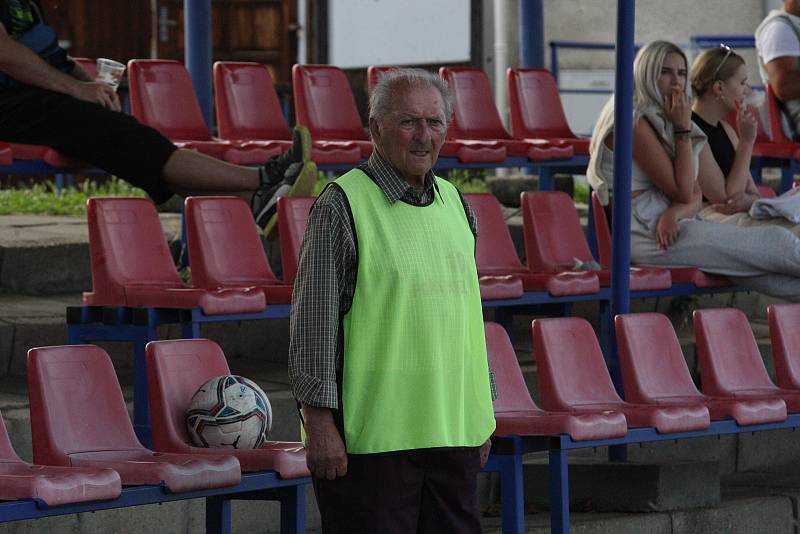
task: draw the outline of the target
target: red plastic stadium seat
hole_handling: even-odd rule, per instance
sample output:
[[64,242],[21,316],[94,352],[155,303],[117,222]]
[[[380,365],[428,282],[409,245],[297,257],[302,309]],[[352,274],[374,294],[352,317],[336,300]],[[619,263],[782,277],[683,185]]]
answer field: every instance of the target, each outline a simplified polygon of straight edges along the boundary
[[577,137],[569,127],[555,80],[549,70],[529,68],[510,68],[507,72],[509,96],[511,134],[516,138],[539,138],[558,143],[568,143],[573,149],[575,155],[588,155],[590,139]]
[[180,147],[195,150],[219,159],[238,164],[261,164],[282,151],[284,145],[262,141],[224,141],[212,138],[204,121],[191,81],[185,67],[180,62],[169,60],[152,60],[136,59],[128,62],[129,90],[131,113],[141,122],[156,129]]
[[[290,150],[292,143],[292,133],[286,123],[272,78],[264,64],[248,62],[216,62],[213,67],[217,123],[220,138],[225,140],[244,141],[255,140],[272,142],[282,150]],[[312,144],[311,159],[319,164],[356,163],[361,159],[361,151],[355,143],[315,140]]]
[[[521,201],[523,212],[523,231],[528,267],[533,270],[547,272],[568,272],[574,269],[575,260],[589,262],[594,260],[590,250],[572,200],[566,193],[555,191],[547,192],[521,192]],[[671,287],[672,279],[668,270],[656,268],[637,268],[630,269],[630,291],[665,289]],[[611,271],[607,270],[596,271],[601,287],[610,287]]]
[[199,387],[214,377],[231,374],[224,355],[217,343],[202,339],[159,341],[148,343],[146,350],[148,381],[148,391],[151,409],[154,450],[203,456],[212,455],[234,455],[239,461],[243,471],[275,470],[284,478],[293,478],[309,476],[303,443],[267,441],[259,449],[205,449],[190,445],[184,417],[192,397]]
[[703,392],[713,396],[723,396],[740,398],[759,397],[779,398],[785,400],[789,413],[800,412],[800,392],[775,386],[768,374],[746,315],[738,308],[696,310],[693,314],[697,356],[699,363]]
[[756,188],[761,198],[774,198],[777,196],[774,190],[769,185],[762,183],[756,183]]
[[184,308],[201,307],[206,314],[256,313],[265,310],[266,303],[263,292],[255,288],[235,288],[217,290],[193,289],[185,285],[177,273],[165,240],[155,207],[149,200],[141,198],[91,198],[87,203],[87,214],[89,233],[89,248],[94,291],[83,295],[84,304],[91,306],[110,306]]
[[368,95],[371,95],[374,87],[378,82],[382,76],[384,74],[396,68],[397,67],[385,66],[378,66],[370,65],[367,70]]
[[624,402],[615,391],[594,332],[591,326],[585,319],[567,317],[554,319],[535,319],[532,326],[534,353],[537,361],[542,408],[551,411],[567,411],[581,413],[588,411],[608,410],[619,411],[625,415],[629,428],[644,427],[654,427],[661,433],[679,432],[704,429],[710,427],[709,409],[698,403],[678,402],[660,405],[638,404]]
[[670,321],[665,315],[655,313],[621,314],[614,318],[626,401],[645,404],[693,403],[706,405],[713,420],[733,418],[739,425],[748,425],[784,421],[786,417],[786,406],[783,400],[774,398],[754,399],[741,399],[705,396],[698,391],[690,375],[677,337]]
[[238,461],[232,456],[157,453],[143,447],[136,439],[121,390],[109,357],[103,349],[92,345],[72,345],[68,346],[33,348],[28,353],[28,379],[34,460],[38,463],[63,466],[108,467],[118,472],[124,485],[162,484],[171,492],[183,492],[238,485],[241,473]]
[[47,506],[53,506],[90,501],[115,499],[121,494],[121,483],[119,475],[111,469],[103,468],[86,468],[49,466],[37,465],[22,461],[14,451],[3,421],[0,416],[0,501],[24,499],[33,499]]
[[295,64],[292,69],[293,91],[297,123],[307,126],[313,138],[328,141],[349,141],[357,145],[361,151],[361,157],[366,158],[372,154],[372,145],[365,129],[362,124],[349,83],[343,71],[336,66],[328,65],[303,65]]
[[14,159],[23,160],[42,160],[53,167],[67,169],[86,168],[88,164],[64,155],[52,148],[42,145],[33,145],[14,143],[7,143],[10,149]]
[[478,236],[476,248],[476,259],[479,275],[512,275],[522,280],[524,291],[546,291],[555,296],[575,295],[597,293],[600,288],[598,277],[594,273],[586,271],[565,273],[535,272],[523,266],[518,257],[499,202],[493,195],[486,193],[472,193],[464,195],[465,200],[469,203],[475,213],[478,224]]
[[281,260],[284,282],[288,284],[294,284],[299,262],[300,250],[311,210],[316,198],[312,197],[280,197],[278,201],[278,224],[280,239]]
[[767,308],[770,336],[777,383],[780,387],[795,390],[800,390],[800,304],[773,304]]
[[[593,219],[600,263],[604,269],[610,269],[612,257],[611,233],[605,207],[601,204],[596,192],[592,192],[591,199],[593,211]],[[686,268],[666,268],[670,273],[672,282],[676,284],[684,284],[691,283],[700,288],[712,288],[730,286],[730,281],[722,276],[705,273],[696,268],[690,267]]]
[[188,197],[185,202],[185,215],[187,238],[193,286],[205,289],[259,287],[263,290],[268,304],[291,304],[292,286],[281,282],[276,278],[269,265],[250,208],[244,200],[238,197]]
[[506,148],[508,156],[525,157],[532,161],[556,159],[570,159],[574,153],[571,145],[560,141],[553,142],[543,139],[516,139],[511,137],[503,126],[495,105],[488,77],[481,69],[472,67],[440,67],[440,76],[447,81],[453,96],[453,120],[448,131],[448,140],[472,140],[494,142]]
[[536,406],[528,391],[512,345],[505,330],[498,323],[484,322],[489,364],[494,373],[498,390],[498,396],[494,403],[496,426],[494,434],[498,436],[511,435],[527,436],[569,434],[574,440],[593,440],[620,437],[626,434],[627,428],[625,417],[621,413],[612,411],[601,411],[580,414],[545,412]]
[[515,299],[523,296],[524,290],[522,281],[519,277],[512,275],[487,275],[483,276],[479,276],[479,283],[481,300]]
[[11,147],[8,143],[4,143],[0,142],[0,165],[5,166],[10,165],[13,161],[13,155]]

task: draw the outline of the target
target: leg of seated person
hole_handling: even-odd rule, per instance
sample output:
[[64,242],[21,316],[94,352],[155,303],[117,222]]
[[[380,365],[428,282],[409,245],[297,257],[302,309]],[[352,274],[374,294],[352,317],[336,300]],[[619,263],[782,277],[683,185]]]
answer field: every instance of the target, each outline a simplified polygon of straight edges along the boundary
[[214,194],[245,192],[250,196],[260,187],[260,178],[258,169],[231,164],[201,153],[184,149],[177,149],[168,159],[162,171],[163,177],[173,190]]

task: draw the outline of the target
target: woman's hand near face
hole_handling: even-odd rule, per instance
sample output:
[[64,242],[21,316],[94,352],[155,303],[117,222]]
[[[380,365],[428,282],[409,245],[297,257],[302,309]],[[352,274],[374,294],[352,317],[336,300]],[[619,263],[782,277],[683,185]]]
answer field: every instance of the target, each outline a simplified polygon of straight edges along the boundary
[[755,141],[757,133],[757,123],[754,115],[747,105],[743,105],[738,109],[736,118],[738,131],[740,142],[751,143]]
[[675,130],[686,130],[690,129],[691,111],[691,102],[688,96],[681,90],[676,89],[671,93],[665,96],[665,112],[667,117],[672,124]]

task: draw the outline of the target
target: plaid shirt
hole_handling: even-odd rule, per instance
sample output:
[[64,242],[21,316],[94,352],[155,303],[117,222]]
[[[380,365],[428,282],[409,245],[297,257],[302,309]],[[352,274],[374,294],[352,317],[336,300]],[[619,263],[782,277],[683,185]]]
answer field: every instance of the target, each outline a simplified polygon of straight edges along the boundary
[[[343,343],[339,336],[340,319],[350,308],[355,290],[357,267],[357,249],[352,227],[349,204],[343,191],[337,187],[328,187],[315,204],[310,216],[301,249],[298,270],[294,288],[290,324],[289,376],[295,398],[302,403],[314,406],[338,409],[337,371],[341,370]],[[368,170],[391,203],[402,200],[414,205],[427,205],[432,201],[435,190],[432,170],[426,174],[422,191],[412,187],[374,150],[367,164]],[[461,198],[472,234],[477,235],[476,219],[471,207]],[[494,375],[490,370],[491,398],[496,399]]]

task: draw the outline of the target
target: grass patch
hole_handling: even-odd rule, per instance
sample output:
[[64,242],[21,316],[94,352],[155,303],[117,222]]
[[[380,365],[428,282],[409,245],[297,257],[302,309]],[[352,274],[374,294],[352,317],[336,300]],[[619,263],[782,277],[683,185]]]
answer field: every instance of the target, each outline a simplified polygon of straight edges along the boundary
[[467,169],[450,169],[445,177],[452,184],[462,193],[483,193],[490,191],[485,181],[482,173]]
[[121,196],[142,197],[146,196],[145,192],[115,177],[101,183],[89,180],[74,186],[65,188],[59,193],[56,189],[54,182],[37,183],[27,187],[0,190],[0,215],[25,214],[84,216],[87,198],[102,196]]
[[581,203],[588,204],[590,191],[589,190],[589,186],[586,184],[576,182],[574,185],[573,194],[573,201],[577,203]]

